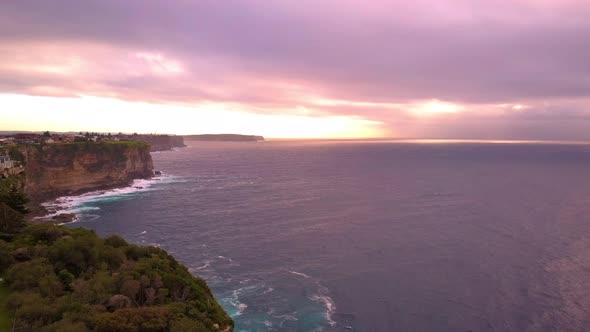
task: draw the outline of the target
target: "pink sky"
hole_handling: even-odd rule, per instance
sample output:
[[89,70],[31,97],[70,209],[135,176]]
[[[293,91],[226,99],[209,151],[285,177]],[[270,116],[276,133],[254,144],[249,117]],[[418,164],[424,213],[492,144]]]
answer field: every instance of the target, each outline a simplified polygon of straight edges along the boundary
[[55,0],[47,1],[19,0],[0,3],[0,130],[80,130],[188,133],[229,132],[260,134],[272,137],[393,137],[590,140],[590,45],[584,37],[590,35],[590,3],[583,1],[491,1],[433,1],[267,0],[231,1]]

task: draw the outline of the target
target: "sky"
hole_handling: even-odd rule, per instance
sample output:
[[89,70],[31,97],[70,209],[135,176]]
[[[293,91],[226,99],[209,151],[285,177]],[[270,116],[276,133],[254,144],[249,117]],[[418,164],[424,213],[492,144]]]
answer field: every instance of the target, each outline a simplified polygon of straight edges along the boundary
[[378,137],[417,138],[590,140],[590,19],[590,2],[575,0],[422,0],[404,1],[382,0],[63,0],[0,1],[0,130],[133,132],[187,134],[212,133],[239,133],[281,138],[357,138]]

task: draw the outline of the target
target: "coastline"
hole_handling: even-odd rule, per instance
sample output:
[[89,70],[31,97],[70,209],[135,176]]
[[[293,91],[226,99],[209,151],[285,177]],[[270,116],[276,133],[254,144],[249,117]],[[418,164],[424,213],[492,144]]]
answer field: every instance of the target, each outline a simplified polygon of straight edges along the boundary
[[144,191],[148,191],[151,186],[165,178],[170,178],[164,174],[146,179],[136,179],[126,186],[111,186],[95,190],[80,193],[72,195],[61,196],[44,202],[39,204],[39,210],[45,211],[43,214],[32,216],[33,222],[46,223],[53,223],[64,224],[79,221],[79,216],[85,211],[78,206],[86,202],[105,197],[118,196],[127,196]]
[[106,185],[98,187],[92,190],[80,190],[71,193],[73,194],[54,197],[39,203],[34,203],[34,205],[31,209],[31,213],[27,216],[29,222],[52,222],[59,221],[60,223],[71,222],[70,218],[75,218],[75,215],[70,215],[65,208],[61,208],[56,202],[81,197],[88,195],[97,195],[101,193],[107,193],[111,191],[135,187],[137,181],[148,181],[157,177],[153,176],[149,178],[145,178],[133,179],[127,186],[115,185]]
[[[157,168],[169,172],[160,180],[147,180],[153,184],[149,188],[137,189],[134,184],[121,188],[62,197],[60,213],[74,212],[79,217],[64,226],[71,228],[83,227],[96,230],[98,234],[119,234],[132,243],[162,247],[186,265],[192,273],[205,279],[213,290],[214,296],[236,322],[237,330],[244,328],[277,329],[297,326],[302,323],[316,328],[323,327],[327,332],[344,328],[334,306],[338,306],[331,291],[321,286],[329,287],[321,278],[302,266],[292,266],[288,270],[304,274],[308,273],[307,277],[283,270],[269,279],[252,278],[246,273],[258,273],[262,271],[250,268],[251,262],[225,251],[222,246],[217,246],[213,242],[226,240],[201,238],[179,245],[175,242],[182,240],[186,225],[175,221],[186,213],[179,208],[192,212],[191,207],[176,205],[179,201],[177,196],[196,191],[196,180],[200,191],[207,188],[221,194],[224,190],[236,191],[231,177],[224,180],[227,186],[209,182],[183,167],[174,167],[182,159],[192,157],[198,160],[202,158],[201,152],[193,145],[190,150],[181,150],[157,153],[152,155]],[[170,203],[176,208],[170,214],[172,221],[164,220],[160,211]],[[154,224],[146,218],[145,211],[155,211],[148,214],[160,220]],[[287,300],[296,303],[294,307],[283,305]],[[170,233],[178,225],[184,231]],[[210,229],[216,232],[224,228],[215,226]],[[168,180],[179,182],[174,184],[161,183]],[[140,213],[133,210],[141,206]]]
[[[134,172],[128,172],[129,165],[136,167],[138,161],[130,159],[125,151],[126,164],[120,166],[121,170],[108,170],[91,168],[84,171],[89,176],[93,176],[97,173],[107,171],[104,177],[94,183],[78,188],[63,188],[57,191],[46,192],[40,197],[34,194],[30,195],[32,197],[29,207],[31,211],[27,217],[28,222],[39,223],[50,223],[61,224],[74,222],[78,220],[80,212],[73,207],[73,202],[100,196],[125,195],[150,187],[154,182],[166,178],[161,171],[153,169],[152,154],[156,153],[173,152],[182,147],[173,147],[169,149],[148,152],[146,163],[150,171]],[[84,164],[84,160],[72,159],[70,166],[75,168],[80,163]],[[97,155],[90,158],[95,162],[101,162],[102,155]],[[66,168],[59,172],[65,173],[71,172]],[[119,178],[112,178],[113,173]],[[107,158],[113,158],[110,154]],[[46,181],[54,181],[50,179]]]

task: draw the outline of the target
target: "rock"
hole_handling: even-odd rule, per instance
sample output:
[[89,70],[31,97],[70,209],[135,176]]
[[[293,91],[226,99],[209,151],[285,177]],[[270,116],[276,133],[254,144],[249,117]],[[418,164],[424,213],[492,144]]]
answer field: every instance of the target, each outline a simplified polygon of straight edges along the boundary
[[64,213],[57,215],[52,218],[52,221],[56,223],[65,223],[72,222],[76,217],[76,215],[72,213]]
[[120,294],[116,294],[118,295],[113,295],[108,301],[106,306],[107,310],[112,311],[123,308],[130,307],[131,305],[131,300],[127,296]]
[[30,253],[29,253],[27,248],[19,248],[15,250],[13,254],[14,259],[20,262],[27,261],[31,259]]
[[60,144],[50,144],[41,146],[25,145],[20,148],[20,152],[24,155],[27,162],[25,170],[26,174],[25,187],[33,206],[37,206],[42,202],[66,195],[75,195],[87,192],[127,186],[135,179],[143,179],[153,177],[153,163],[150,153],[150,146],[141,142],[130,141],[124,142],[91,143],[83,144],[74,143]]
[[162,172],[160,171],[154,171],[154,173],[157,177],[158,176],[162,175]]
[[213,323],[213,326],[215,330],[219,330],[220,327],[219,324],[215,323],[214,325]]

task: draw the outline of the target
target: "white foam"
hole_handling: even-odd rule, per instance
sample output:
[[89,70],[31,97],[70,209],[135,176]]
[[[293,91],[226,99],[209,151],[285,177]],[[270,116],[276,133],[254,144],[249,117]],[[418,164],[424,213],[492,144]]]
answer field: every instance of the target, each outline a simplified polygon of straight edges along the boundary
[[195,270],[200,270],[210,267],[210,262],[208,261],[206,261],[204,265],[203,265],[192,269]]
[[242,303],[238,303],[236,307],[237,307],[238,311],[236,314],[236,316],[238,316],[242,314],[246,309],[248,306],[246,304]]
[[323,304],[326,309],[326,313],[325,314],[326,320],[330,326],[335,327],[336,323],[332,318],[332,317],[336,310],[336,307],[334,302],[331,297],[330,297],[326,295],[313,295],[309,297],[312,301],[314,301]]
[[315,294],[309,297],[312,301],[318,302],[324,306],[326,310],[325,315],[327,323],[332,327],[336,325],[336,321],[333,320],[332,317],[336,310],[336,306],[335,303],[331,297],[327,295],[328,293],[328,288],[324,286],[317,280],[316,284],[319,288],[318,290],[318,294]]
[[289,273],[303,277],[307,279],[309,279],[312,277],[308,275],[307,274],[295,271],[288,271]]
[[270,293],[274,291],[274,288],[270,287],[269,286],[266,290],[261,293],[261,295],[264,295]]
[[217,256],[217,258],[226,260],[233,263],[234,261],[230,258],[228,258],[224,256]]
[[232,293],[231,298],[224,300],[225,301],[229,302],[231,305],[237,309],[237,312],[231,316],[233,317],[242,315],[243,313],[248,307],[246,304],[239,301],[239,298],[242,292],[256,288],[256,286],[246,286],[248,287],[243,287],[232,291]]
[[[64,196],[48,202],[43,203],[42,206],[50,213],[44,216],[34,218],[45,220],[64,214],[72,214],[76,215],[76,219],[79,220],[80,215],[84,214],[87,218],[86,212],[100,210],[100,208],[95,206],[85,206],[89,203],[104,201],[110,201],[127,198],[137,193],[155,190],[151,187],[157,183],[170,183],[182,181],[175,177],[166,175],[163,175],[149,179],[136,179],[130,186],[108,190],[95,191],[76,196]],[[99,216],[93,215],[98,218]]]

